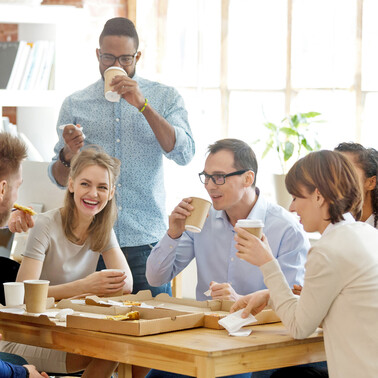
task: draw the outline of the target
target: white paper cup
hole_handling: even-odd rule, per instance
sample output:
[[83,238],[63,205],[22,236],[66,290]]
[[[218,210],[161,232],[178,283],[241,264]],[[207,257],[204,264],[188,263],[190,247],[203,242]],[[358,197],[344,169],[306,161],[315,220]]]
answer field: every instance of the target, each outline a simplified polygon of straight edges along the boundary
[[192,202],[190,203],[194,208],[191,213],[191,215],[186,218],[185,225],[185,229],[189,231],[199,233],[202,229],[207,217],[209,210],[211,206],[211,202],[201,198],[196,197],[192,197]]
[[[116,292],[109,294],[104,295],[107,297],[111,297],[122,296],[123,294],[123,287]],[[120,272],[125,273],[124,270],[120,269],[103,269],[100,271],[116,272]]]
[[110,84],[113,78],[118,75],[123,75],[127,76],[127,74],[125,70],[120,67],[112,66],[105,70],[104,75],[104,95],[107,100],[111,102],[119,102],[121,97],[118,93],[113,91],[111,86]]
[[24,284],[21,282],[6,282],[2,284],[4,285],[5,302],[7,307],[13,307],[21,305],[24,303]]
[[51,282],[47,280],[24,280],[25,293],[25,297],[26,311],[32,313],[43,313],[46,309],[46,305],[49,283]]
[[261,220],[241,219],[239,220],[238,220],[235,226],[236,227],[242,228],[254,235],[260,239],[262,238],[262,233],[264,225],[264,224]]

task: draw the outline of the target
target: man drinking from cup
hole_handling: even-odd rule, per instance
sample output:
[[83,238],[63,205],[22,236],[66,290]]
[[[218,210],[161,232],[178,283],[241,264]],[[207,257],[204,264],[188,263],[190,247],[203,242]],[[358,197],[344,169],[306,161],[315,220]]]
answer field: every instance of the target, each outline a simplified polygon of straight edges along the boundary
[[237,300],[239,296],[265,288],[261,272],[251,265],[246,264],[236,257],[234,226],[239,219],[260,220],[264,225],[263,231],[271,241],[272,249],[290,286],[303,282],[305,256],[310,245],[301,225],[289,212],[277,205],[269,202],[261,195],[256,183],[258,165],[254,152],[245,142],[235,139],[220,140],[209,146],[204,169],[199,175],[212,201],[212,207],[200,233],[195,233],[185,230],[185,219],[193,212],[192,198],[184,198],[175,208],[169,218],[169,229],[163,238],[153,249],[147,261],[146,277],[151,285],[158,286],[168,282],[178,274],[195,258],[197,263],[197,279],[196,296],[197,300],[208,300],[204,292],[210,289],[212,298],[217,299]]

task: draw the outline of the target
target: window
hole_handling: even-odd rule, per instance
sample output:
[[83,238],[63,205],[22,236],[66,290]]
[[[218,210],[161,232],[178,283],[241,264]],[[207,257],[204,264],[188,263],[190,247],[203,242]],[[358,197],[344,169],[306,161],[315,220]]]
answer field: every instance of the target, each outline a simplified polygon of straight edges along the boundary
[[[279,121],[288,113],[315,111],[321,112],[325,122],[317,125],[318,138],[324,148],[332,149],[341,141],[357,141],[367,146],[378,148],[378,130],[375,117],[378,100],[378,56],[376,52],[378,41],[378,25],[375,19],[378,12],[378,1],[372,0],[137,0],[137,28],[141,41],[141,49],[144,55],[139,64],[138,69],[141,75],[176,87],[184,97],[189,112],[191,125],[197,144],[197,153],[193,163],[184,169],[170,167],[167,187],[175,187],[173,205],[184,195],[194,195],[195,188],[198,184],[196,174],[203,169],[206,146],[218,139],[228,137],[240,138],[251,144],[258,139],[264,140],[266,131],[263,125],[264,120]],[[260,167],[258,178],[260,184],[269,195],[270,189],[270,173],[277,170],[269,157],[261,161],[262,145],[254,144]]]

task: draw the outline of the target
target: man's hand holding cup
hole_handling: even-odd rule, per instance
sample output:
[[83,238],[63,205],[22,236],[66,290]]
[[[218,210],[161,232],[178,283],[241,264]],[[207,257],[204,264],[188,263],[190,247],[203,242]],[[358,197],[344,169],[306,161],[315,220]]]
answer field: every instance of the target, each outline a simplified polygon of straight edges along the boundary
[[191,212],[194,208],[190,203],[192,202],[192,198],[184,198],[174,209],[169,217],[169,228],[167,232],[172,239],[176,239],[180,237],[185,230],[185,222],[187,217],[190,216]]

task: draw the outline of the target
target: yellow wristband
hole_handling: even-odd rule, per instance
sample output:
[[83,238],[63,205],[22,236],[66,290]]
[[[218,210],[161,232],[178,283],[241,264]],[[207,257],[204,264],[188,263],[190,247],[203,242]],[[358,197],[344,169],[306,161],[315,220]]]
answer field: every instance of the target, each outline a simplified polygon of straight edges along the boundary
[[146,107],[148,103],[147,97],[146,99],[145,97],[145,102],[143,106],[143,107],[138,111],[142,113],[146,108]]

